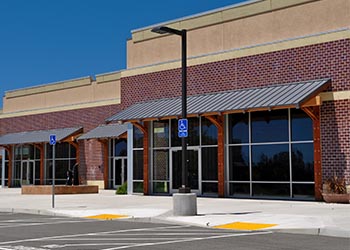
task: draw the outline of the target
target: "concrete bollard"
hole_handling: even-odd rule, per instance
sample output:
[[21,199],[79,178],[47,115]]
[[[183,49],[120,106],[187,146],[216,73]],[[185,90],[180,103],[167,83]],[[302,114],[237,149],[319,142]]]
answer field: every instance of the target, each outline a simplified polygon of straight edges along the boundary
[[195,193],[175,193],[177,194],[173,194],[173,215],[176,216],[193,216],[197,214],[197,198]]

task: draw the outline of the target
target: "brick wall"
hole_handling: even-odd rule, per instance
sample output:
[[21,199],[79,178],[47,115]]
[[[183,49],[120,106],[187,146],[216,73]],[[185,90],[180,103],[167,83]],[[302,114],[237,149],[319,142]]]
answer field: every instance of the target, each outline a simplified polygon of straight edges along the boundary
[[[105,119],[117,113],[120,109],[119,105],[111,105],[109,106],[105,106],[99,107],[57,112],[34,115],[30,115],[11,118],[0,119],[0,134],[13,133],[27,131],[74,127],[82,126],[84,133],[104,123]],[[104,166],[102,150],[102,144],[95,140],[88,141],[84,140],[79,142],[80,156],[80,162],[79,175],[83,181],[90,180],[103,180],[103,168]]]
[[[350,38],[326,43],[314,45],[234,59],[188,67],[188,95],[264,86],[273,84],[284,83],[324,78],[332,78],[332,83],[330,89],[334,91],[350,90]],[[350,184],[349,135],[349,101],[334,102],[325,103],[321,110],[322,156],[323,176],[328,177],[332,172],[337,171],[347,177],[347,180]],[[170,70],[121,78],[122,104],[124,108],[138,102],[162,98],[181,96],[181,68]]]
[[346,178],[348,185],[350,182],[350,100],[340,100],[342,101],[328,102],[323,103],[321,111],[321,133],[322,153],[323,175],[323,179],[327,179],[335,174]]

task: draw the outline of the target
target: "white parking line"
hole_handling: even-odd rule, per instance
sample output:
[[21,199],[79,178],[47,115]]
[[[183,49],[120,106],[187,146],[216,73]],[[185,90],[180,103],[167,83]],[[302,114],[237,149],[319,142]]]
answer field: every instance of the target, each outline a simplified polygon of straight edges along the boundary
[[190,226],[164,226],[164,227],[144,228],[128,229],[112,231],[101,232],[89,233],[70,235],[50,236],[48,237],[34,238],[18,240],[4,242],[0,242],[0,245],[17,244],[17,243],[28,242],[40,241],[57,239],[64,238],[72,238],[82,236],[88,236],[104,234],[110,234],[128,232],[139,231],[158,230],[173,228],[185,228]]
[[188,242],[204,240],[215,239],[231,237],[246,236],[257,235],[266,234],[270,234],[273,232],[257,232],[256,233],[252,233],[232,234],[228,234],[216,236],[207,237],[195,238],[191,238],[179,240],[175,240],[162,242],[150,243],[144,243],[132,245],[120,246],[122,247],[108,248],[102,250],[114,250],[131,248],[138,247],[150,246],[161,245],[172,244],[177,243]]

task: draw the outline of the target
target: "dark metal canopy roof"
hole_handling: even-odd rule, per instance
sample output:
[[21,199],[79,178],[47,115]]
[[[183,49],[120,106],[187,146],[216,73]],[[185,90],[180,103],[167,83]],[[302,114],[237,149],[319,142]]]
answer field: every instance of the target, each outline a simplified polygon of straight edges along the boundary
[[78,140],[89,139],[106,138],[110,138],[117,137],[127,132],[127,124],[112,124],[108,125],[102,125],[97,127],[86,133],[78,138]]
[[[298,82],[286,84],[273,85],[264,87],[243,89],[239,90],[191,96],[187,97],[187,111],[188,115],[198,114],[198,115],[215,112],[240,111],[249,111],[261,109],[292,108],[298,108],[307,101],[321,92],[328,86],[330,79],[320,79],[302,82]],[[161,118],[175,116],[181,116],[181,97],[175,98],[163,99],[140,103],[135,104],[111,117],[106,120],[107,122],[118,121],[124,121],[141,120],[151,118]]]
[[0,136],[0,145],[12,145],[16,144],[37,143],[45,143],[49,142],[49,138],[51,134],[55,134],[57,142],[61,142],[62,141],[68,137],[74,134],[76,134],[82,131],[82,127],[77,127],[79,128],[68,128],[56,129],[48,130],[32,131],[16,133],[7,134]]

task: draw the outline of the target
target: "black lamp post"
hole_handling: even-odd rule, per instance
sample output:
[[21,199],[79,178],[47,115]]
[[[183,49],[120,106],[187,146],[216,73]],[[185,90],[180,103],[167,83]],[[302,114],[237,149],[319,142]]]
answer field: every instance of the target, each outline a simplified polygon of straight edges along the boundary
[[[178,30],[171,28],[163,26],[159,26],[152,29],[151,31],[160,34],[165,34],[167,33],[181,36],[182,49],[181,47],[182,55],[182,119],[187,119],[187,30],[183,29],[182,30]],[[187,157],[187,142],[186,137],[182,137],[182,180],[182,185],[179,189],[179,193],[190,193],[190,188],[188,185],[188,180]]]

